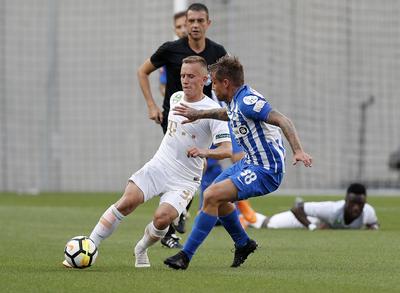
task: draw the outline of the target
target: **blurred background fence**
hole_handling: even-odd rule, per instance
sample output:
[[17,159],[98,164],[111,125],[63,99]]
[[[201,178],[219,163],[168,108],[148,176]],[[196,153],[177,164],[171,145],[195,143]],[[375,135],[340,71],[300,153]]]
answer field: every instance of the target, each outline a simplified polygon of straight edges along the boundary
[[[121,191],[128,177],[152,157],[162,138],[161,128],[147,118],[147,109],[136,78],[136,70],[162,43],[172,39],[172,18],[175,1],[91,0],[0,0],[0,191],[36,192],[41,191]],[[265,1],[215,0],[202,2],[209,7],[212,24],[208,32],[210,38],[224,45],[230,53],[239,56],[245,67],[246,82],[270,99],[273,106],[290,117],[295,122],[305,148],[313,155],[315,163],[311,170],[289,167],[281,190],[312,191],[341,189],[350,181],[359,180],[378,190],[399,189],[400,177],[393,160],[400,144],[400,0],[350,0],[298,0]],[[158,72],[151,75],[153,94],[161,102],[158,92]],[[288,165],[292,157],[288,151]],[[389,158],[392,154],[392,169]]]

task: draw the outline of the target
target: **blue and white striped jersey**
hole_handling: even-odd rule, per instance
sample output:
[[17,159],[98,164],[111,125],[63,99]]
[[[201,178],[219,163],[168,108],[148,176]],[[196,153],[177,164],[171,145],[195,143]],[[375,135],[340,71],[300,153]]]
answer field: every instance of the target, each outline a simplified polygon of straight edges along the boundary
[[285,173],[285,167],[284,161],[285,157],[285,151],[279,127],[269,124],[265,122],[272,108],[265,98],[259,93],[246,85],[243,85],[237,92],[230,103],[227,106],[227,111],[230,121],[230,125],[237,141],[242,147],[245,152],[245,162],[249,164],[261,166],[276,173]]

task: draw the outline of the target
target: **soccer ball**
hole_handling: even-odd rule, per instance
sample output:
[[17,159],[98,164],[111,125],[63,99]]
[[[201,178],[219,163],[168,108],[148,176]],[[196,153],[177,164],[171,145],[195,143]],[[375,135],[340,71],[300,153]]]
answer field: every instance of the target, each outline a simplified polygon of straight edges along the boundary
[[67,243],[65,247],[64,252],[65,259],[70,266],[74,268],[81,268],[81,269],[89,267],[94,263],[97,257],[98,253],[97,247],[91,239],[85,236],[78,236],[71,238]]

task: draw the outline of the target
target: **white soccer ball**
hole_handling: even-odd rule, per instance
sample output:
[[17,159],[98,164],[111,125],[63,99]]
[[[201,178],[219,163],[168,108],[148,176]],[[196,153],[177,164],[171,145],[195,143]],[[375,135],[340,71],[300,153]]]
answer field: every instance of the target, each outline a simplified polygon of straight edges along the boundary
[[85,236],[78,236],[71,238],[67,243],[65,247],[64,252],[65,259],[71,267],[77,268],[81,268],[81,269],[89,267],[94,264],[98,254],[97,248],[93,241],[89,238]]

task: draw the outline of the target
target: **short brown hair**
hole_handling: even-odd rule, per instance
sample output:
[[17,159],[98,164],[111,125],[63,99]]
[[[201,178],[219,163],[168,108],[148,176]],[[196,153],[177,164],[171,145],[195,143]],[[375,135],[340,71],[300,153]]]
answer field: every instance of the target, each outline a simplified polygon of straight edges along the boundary
[[186,11],[181,11],[176,13],[175,13],[173,17],[174,22],[176,22],[176,20],[182,17],[186,17]]
[[187,57],[182,60],[182,64],[186,64],[199,63],[203,68],[204,66],[205,71],[207,71],[207,63],[205,59],[203,57],[194,55],[192,56]]
[[201,3],[194,3],[190,5],[186,11],[186,15],[187,17],[187,13],[189,10],[194,11],[198,11],[198,12],[202,11],[206,12],[207,18],[208,20],[209,18],[209,12],[207,6]]
[[239,57],[226,55],[217,60],[217,62],[209,66],[210,72],[214,73],[217,80],[222,81],[223,79],[227,79],[233,82],[234,85],[238,86],[242,86],[244,83],[244,72],[243,67],[238,58]]

